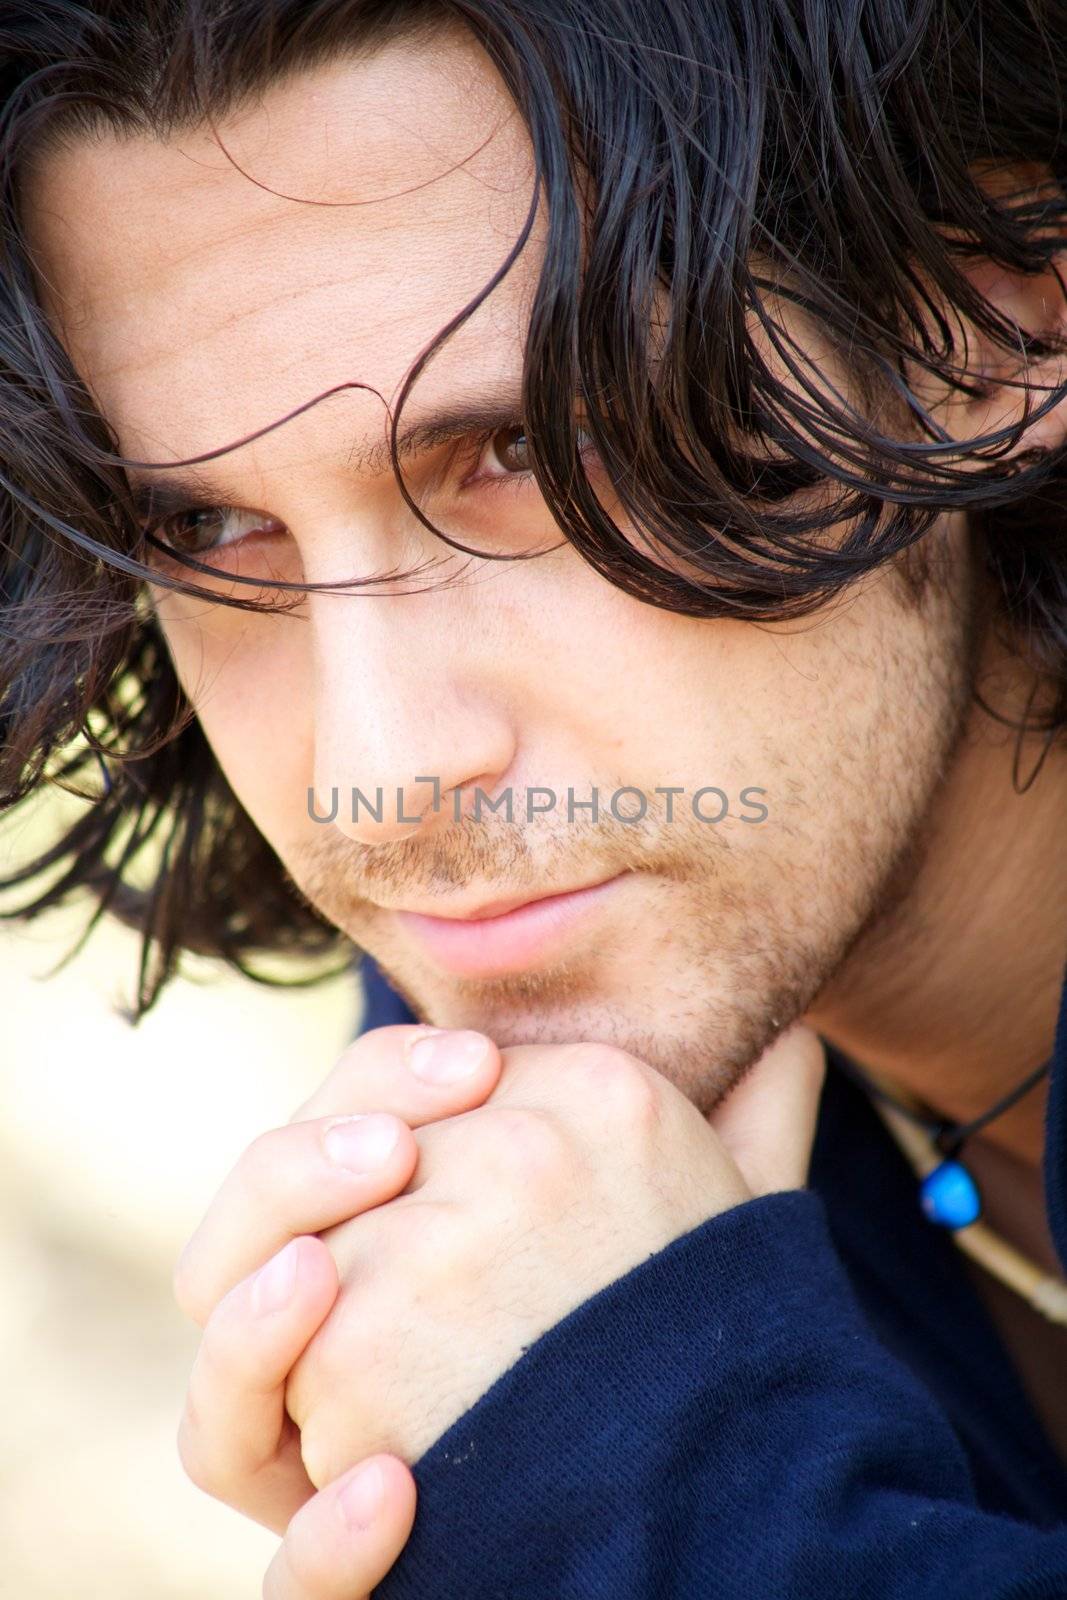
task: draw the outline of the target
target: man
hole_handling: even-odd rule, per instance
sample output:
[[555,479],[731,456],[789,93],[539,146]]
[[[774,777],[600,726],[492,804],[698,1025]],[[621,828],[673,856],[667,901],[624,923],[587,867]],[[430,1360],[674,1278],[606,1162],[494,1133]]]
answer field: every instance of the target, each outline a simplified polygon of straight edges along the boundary
[[[1055,1317],[1067,1257],[1066,15],[1060,5],[289,3],[11,7],[4,33],[5,782],[13,800],[47,772],[50,755],[89,720],[108,782],[88,820],[63,842],[71,883],[91,886],[147,931],[143,1010],[183,945],[243,963],[267,948],[319,953],[351,942],[371,956],[364,1032],[288,1127],[264,1135],[238,1165],[187,1248],[175,1279],[179,1301],[205,1328],[179,1444],[187,1469],[208,1490],[285,1535],[264,1584],[271,1600],[376,1594],[477,1596],[1045,1596],[1067,1592],[1067,1329]],[[941,1168],[926,1216],[879,1092],[940,1125],[943,1154],[960,1154],[998,1246],[981,1266],[960,1251],[959,1163]],[[162,826],[153,890],[138,896],[109,851],[127,858]]]

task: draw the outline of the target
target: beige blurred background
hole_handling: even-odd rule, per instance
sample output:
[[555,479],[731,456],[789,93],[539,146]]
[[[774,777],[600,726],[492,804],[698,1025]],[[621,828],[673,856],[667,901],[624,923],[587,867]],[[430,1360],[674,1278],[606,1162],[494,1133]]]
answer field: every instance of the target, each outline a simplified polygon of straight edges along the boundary
[[[185,1390],[200,1334],[171,1301],[171,1272],[181,1248],[244,1147],[263,1129],[285,1123],[324,1075],[355,1029],[361,999],[351,976],[310,990],[268,990],[197,958],[136,1029],[115,1012],[133,995],[140,940],[113,922],[97,927],[83,951],[56,976],[43,977],[74,944],[89,915],[85,904],[26,924],[0,923],[0,1367],[4,1388],[0,1459],[0,1595],[35,1600],[260,1600],[262,1575],[277,1545],[276,1536],[204,1495],[183,1476],[175,1443]],[[0,876],[39,849],[80,802],[56,795],[0,820]]]

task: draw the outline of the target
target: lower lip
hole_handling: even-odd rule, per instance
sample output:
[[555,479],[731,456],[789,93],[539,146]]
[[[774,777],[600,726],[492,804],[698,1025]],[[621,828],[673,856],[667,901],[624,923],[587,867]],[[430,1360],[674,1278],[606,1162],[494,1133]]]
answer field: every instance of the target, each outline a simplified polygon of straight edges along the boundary
[[438,966],[457,976],[485,978],[525,970],[541,963],[548,955],[556,953],[561,943],[604,902],[626,874],[622,874],[599,885],[538,900],[497,916],[466,920],[443,918],[408,912],[394,912],[398,925],[407,931]]

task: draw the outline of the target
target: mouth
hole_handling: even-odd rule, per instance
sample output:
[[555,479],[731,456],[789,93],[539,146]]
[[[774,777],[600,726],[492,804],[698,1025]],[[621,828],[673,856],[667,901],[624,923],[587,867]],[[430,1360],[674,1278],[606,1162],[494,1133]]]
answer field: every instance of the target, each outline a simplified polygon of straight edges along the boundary
[[442,914],[397,909],[390,913],[401,935],[443,970],[457,976],[490,977],[537,967],[553,956],[612,898],[625,879],[633,875],[627,871],[594,884],[534,898],[516,896]]

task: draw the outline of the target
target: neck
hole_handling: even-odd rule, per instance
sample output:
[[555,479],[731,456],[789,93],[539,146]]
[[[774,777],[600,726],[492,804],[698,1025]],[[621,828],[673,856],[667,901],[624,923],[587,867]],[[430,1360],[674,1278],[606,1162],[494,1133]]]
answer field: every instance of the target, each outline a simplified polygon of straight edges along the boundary
[[[1067,748],[1050,748],[1037,776],[1021,794],[1012,783],[1018,735],[976,706],[922,827],[914,855],[902,870],[903,894],[890,885],[883,912],[869,925],[804,1019],[863,1067],[952,1120],[964,1122],[980,1115],[1052,1054],[1067,952]],[[1039,1189],[1048,1078],[982,1131],[979,1148],[1011,1160]],[[1032,675],[989,634],[977,685],[988,704],[1009,716],[1021,712],[1033,684]],[[1033,735],[1019,745],[1019,782],[1024,784],[1044,748],[1044,738]]]

